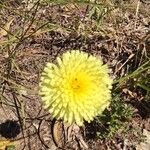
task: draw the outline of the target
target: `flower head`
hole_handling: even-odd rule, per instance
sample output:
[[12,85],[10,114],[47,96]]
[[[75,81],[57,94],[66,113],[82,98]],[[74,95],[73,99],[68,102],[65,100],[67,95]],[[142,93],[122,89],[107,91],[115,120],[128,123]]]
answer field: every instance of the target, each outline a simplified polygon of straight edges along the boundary
[[101,60],[93,56],[87,54],[87,53],[76,50],[72,50],[67,52],[62,55],[63,58],[57,57],[57,63],[56,65],[52,63],[47,63],[47,64],[43,72],[41,77],[40,88],[40,93],[43,101],[45,105],[44,106],[48,109],[52,116],[58,119],[62,119],[66,122],[71,123],[69,124],[75,123],[79,125],[83,125],[84,120],[89,122],[93,120],[95,116],[101,114],[105,108],[109,105],[111,97],[110,91],[111,87],[112,81],[109,76],[107,66],[102,64]]

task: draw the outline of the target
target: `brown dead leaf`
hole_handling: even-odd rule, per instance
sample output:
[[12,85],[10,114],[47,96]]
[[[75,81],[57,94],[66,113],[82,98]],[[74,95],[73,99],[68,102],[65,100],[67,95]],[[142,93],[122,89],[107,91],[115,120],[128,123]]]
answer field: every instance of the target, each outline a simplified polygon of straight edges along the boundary
[[64,131],[63,122],[61,121],[55,121],[53,125],[52,131],[53,137],[53,139],[55,143],[58,147],[63,148],[65,144],[65,138]]
[[134,96],[133,92],[126,88],[124,88],[123,91],[125,94],[129,94],[133,99],[135,95]]

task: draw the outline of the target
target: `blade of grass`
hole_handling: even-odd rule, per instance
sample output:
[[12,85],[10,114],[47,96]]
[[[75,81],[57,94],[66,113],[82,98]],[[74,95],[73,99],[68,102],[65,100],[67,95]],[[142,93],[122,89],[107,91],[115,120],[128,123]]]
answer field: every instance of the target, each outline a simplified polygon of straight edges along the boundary
[[[120,83],[123,82],[129,79],[129,78],[132,78],[135,77],[137,75],[147,70],[150,69],[150,66],[148,64],[150,63],[150,60],[145,63],[130,74],[126,76],[114,81],[113,84]],[[147,65],[148,65],[148,66]]]

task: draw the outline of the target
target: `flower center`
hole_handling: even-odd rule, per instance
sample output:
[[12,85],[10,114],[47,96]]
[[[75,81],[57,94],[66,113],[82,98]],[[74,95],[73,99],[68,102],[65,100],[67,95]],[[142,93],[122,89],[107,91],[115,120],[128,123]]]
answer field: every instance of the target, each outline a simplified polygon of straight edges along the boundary
[[74,94],[80,96],[86,95],[88,93],[92,86],[92,84],[88,75],[82,72],[81,72],[77,74],[76,75],[76,76],[72,78],[71,83],[70,81],[70,86],[71,90],[73,93]]
[[81,87],[81,82],[76,78],[72,80],[72,85],[71,86],[74,91],[76,91],[80,89]]

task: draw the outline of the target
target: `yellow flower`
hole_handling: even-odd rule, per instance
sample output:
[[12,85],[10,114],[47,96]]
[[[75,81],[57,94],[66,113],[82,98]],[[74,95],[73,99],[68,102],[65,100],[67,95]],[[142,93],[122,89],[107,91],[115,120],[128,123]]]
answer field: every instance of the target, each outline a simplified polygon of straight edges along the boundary
[[44,103],[45,108],[47,108],[54,118],[62,119],[66,122],[71,123],[69,124],[75,123],[79,125],[83,125],[84,120],[89,122],[93,120],[95,116],[100,115],[103,111],[110,103],[111,95],[110,91],[112,82],[108,74],[108,69],[106,65],[103,65],[101,60],[93,56],[87,54],[87,53],[76,50],[72,50],[67,52],[62,55],[62,58],[58,57],[57,60],[57,65],[48,62],[43,72],[41,77],[40,88],[40,94]]

